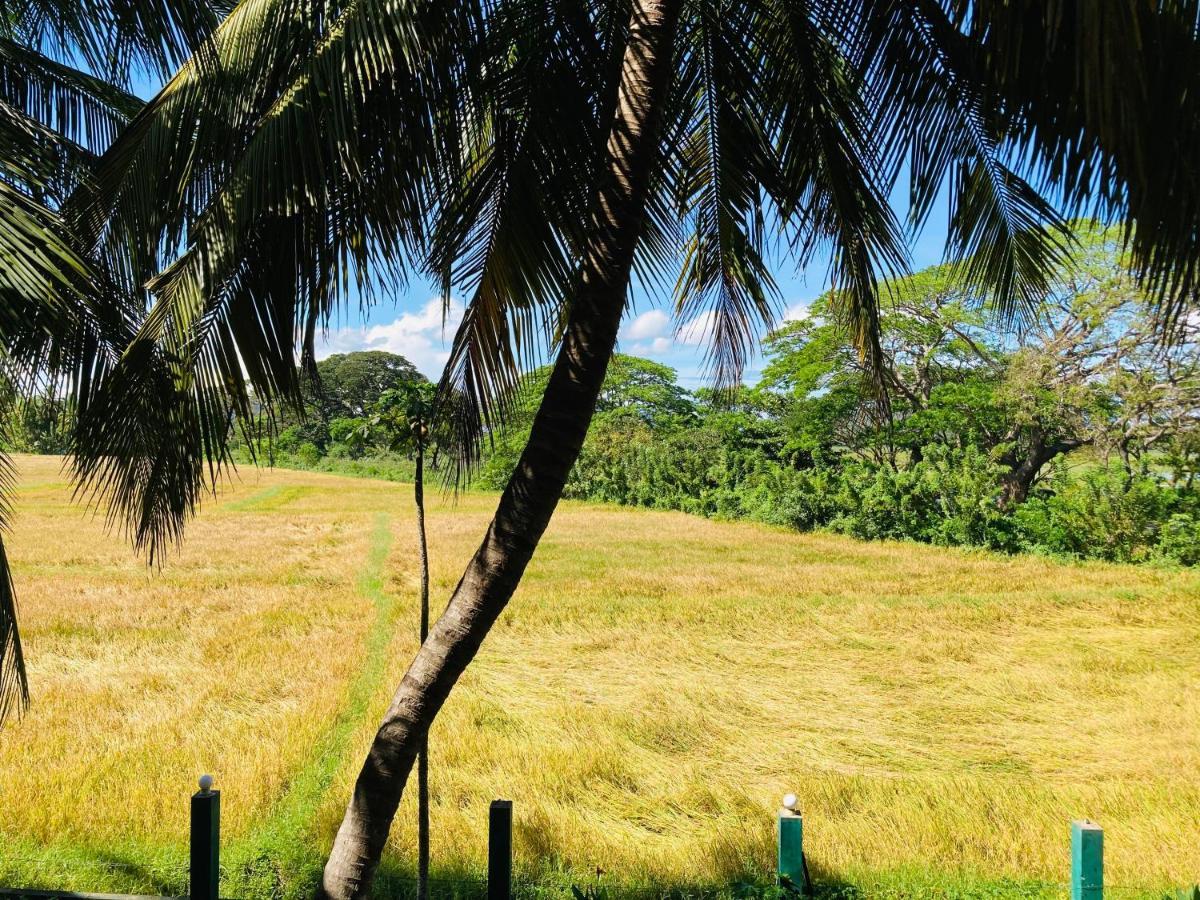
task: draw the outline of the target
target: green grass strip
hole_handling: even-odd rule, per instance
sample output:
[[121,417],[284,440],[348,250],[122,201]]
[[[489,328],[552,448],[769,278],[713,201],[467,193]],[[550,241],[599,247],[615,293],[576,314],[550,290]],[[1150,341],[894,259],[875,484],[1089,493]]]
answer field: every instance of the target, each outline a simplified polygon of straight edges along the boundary
[[223,895],[242,898],[311,896],[320,876],[325,855],[315,832],[316,813],[336,773],[345,762],[350,740],[364,719],[386,671],[388,647],[393,635],[398,603],[396,597],[385,590],[385,567],[392,540],[389,515],[382,513],[376,517],[367,558],[358,580],[357,591],[374,604],[375,619],[365,641],[363,666],[350,685],[344,707],[317,746],[313,759],[290,780],[286,791],[267,816],[247,837],[230,847],[223,867]]
[[274,485],[244,498],[223,504],[223,509],[228,511],[251,512],[273,511],[281,508],[307,494],[311,493],[311,488],[304,485]]

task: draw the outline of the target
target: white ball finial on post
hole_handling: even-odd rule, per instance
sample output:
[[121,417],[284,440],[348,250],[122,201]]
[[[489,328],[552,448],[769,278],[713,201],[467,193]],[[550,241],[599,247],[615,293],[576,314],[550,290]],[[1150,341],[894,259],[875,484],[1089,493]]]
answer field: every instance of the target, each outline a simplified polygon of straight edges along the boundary
[[790,792],[782,798],[782,807],[777,814],[777,880],[780,885],[807,894],[810,888],[803,848],[803,819],[798,809],[798,796]]
[[202,792],[210,792],[213,784],[213,777],[208,774],[202,774],[199,779],[199,787]]

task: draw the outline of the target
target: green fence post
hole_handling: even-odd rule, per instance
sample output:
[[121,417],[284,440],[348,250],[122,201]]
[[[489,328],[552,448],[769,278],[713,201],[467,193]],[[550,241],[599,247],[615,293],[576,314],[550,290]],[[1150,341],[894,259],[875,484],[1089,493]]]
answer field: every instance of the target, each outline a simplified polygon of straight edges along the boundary
[[1071,822],[1071,900],[1103,900],[1103,833],[1100,826],[1087,820]]
[[790,886],[807,893],[809,886],[803,851],[803,821],[801,813],[795,809],[797,799],[794,794],[787,794],[783,800],[783,807],[779,811],[777,821],[778,867],[777,881],[782,886]]
[[510,900],[512,893],[512,802],[508,800],[496,800],[491,803],[489,811],[488,858],[488,879],[487,892],[488,900]]
[[190,841],[190,897],[194,900],[219,900],[219,840],[220,818],[220,792],[212,790],[213,778],[208,775],[202,775],[199,780],[200,790],[191,797]]

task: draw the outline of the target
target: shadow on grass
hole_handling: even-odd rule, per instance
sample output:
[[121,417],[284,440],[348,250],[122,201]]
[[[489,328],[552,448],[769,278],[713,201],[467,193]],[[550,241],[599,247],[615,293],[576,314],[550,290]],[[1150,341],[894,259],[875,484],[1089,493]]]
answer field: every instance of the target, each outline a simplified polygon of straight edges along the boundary
[[[1,886],[34,890],[69,890],[92,893],[126,893],[182,898],[188,891],[187,862],[179,853],[157,848],[131,846],[115,852],[90,848],[74,848],[46,854],[36,869],[26,869],[20,883]],[[770,873],[748,869],[724,883],[683,879],[649,882],[623,881],[609,874],[589,875],[547,865],[535,871],[514,872],[513,900],[803,900],[795,891],[777,887]],[[1064,885],[1032,881],[974,879],[918,869],[886,873],[837,875],[813,863],[814,900],[1059,900],[1069,895]],[[222,896],[242,900],[310,900],[315,894],[325,855],[310,845],[280,857],[264,849],[254,853],[228,853],[222,864]],[[486,873],[478,869],[439,866],[431,873],[430,892],[432,900],[483,900],[487,893]],[[379,900],[405,900],[417,897],[414,867],[390,857],[381,865],[371,893]],[[1139,889],[1118,892],[1119,900],[1163,900],[1164,890]]]
[[103,851],[93,851],[88,855],[96,864],[104,866],[108,871],[128,882],[137,885],[148,894],[172,897],[182,897],[188,893],[189,886],[186,868],[179,869],[137,861],[115,853]]
[[20,869],[15,874],[20,883],[4,883],[3,887],[33,891],[65,891],[81,893],[122,893],[146,896],[181,897],[189,892],[187,862],[140,847],[122,852],[74,846],[68,850],[47,853],[34,867]]

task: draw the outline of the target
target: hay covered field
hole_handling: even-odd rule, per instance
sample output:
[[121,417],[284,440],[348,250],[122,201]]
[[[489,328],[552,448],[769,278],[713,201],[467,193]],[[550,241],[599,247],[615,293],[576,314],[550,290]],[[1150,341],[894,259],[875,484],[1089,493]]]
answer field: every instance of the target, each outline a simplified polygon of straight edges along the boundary
[[[521,877],[551,892],[575,884],[690,890],[766,881],[772,865],[774,808],[788,789],[800,796],[811,863],[825,883],[857,886],[865,896],[1058,896],[1069,869],[1067,821],[1088,816],[1104,825],[1108,884],[1156,891],[1200,879],[1200,573],[1003,558],[903,544],[873,544],[654,512],[565,503],[514,600],[432,731],[433,875],[455,882],[484,872],[486,805],[497,796],[515,800],[516,861]],[[411,490],[405,485],[305,473],[245,469],[191,524],[185,544],[155,573],[76,505],[57,459],[24,457],[10,545],[34,696],[27,716],[0,729],[0,885],[184,894],[188,798],[200,772],[211,772],[223,793],[224,896],[302,894],[319,868],[375,724],[416,645],[417,574]],[[495,498],[472,494],[431,504],[434,605],[444,601],[483,530]],[[386,875],[400,889],[415,856],[415,811],[409,795],[399,815]]]

